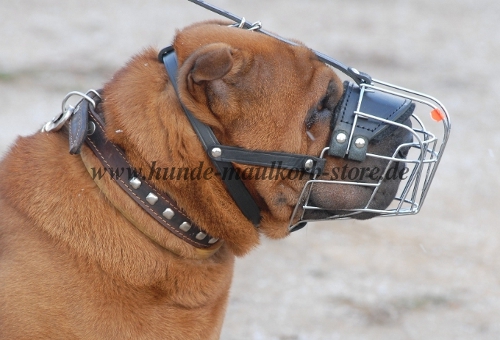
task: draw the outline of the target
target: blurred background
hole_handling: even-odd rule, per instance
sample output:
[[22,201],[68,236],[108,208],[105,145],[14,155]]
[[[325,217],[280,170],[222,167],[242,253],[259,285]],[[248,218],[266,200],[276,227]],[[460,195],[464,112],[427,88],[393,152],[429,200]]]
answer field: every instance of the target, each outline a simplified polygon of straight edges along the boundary
[[[306,1],[272,0],[245,1],[209,0],[213,4],[253,21],[261,20],[265,29],[296,39],[376,78],[430,94],[441,100],[450,112],[452,123],[451,138],[423,210],[416,216],[395,218],[312,224],[282,241],[263,240],[261,246],[242,259],[238,259],[222,339],[500,339],[500,241],[499,202],[500,118],[496,111],[500,103],[496,77],[500,72],[500,3],[496,0],[398,0]],[[68,91],[99,88],[132,56],[148,46],[162,48],[170,43],[176,30],[197,21],[219,17],[185,0],[103,1],[1,0],[0,8],[0,154],[4,154],[17,136],[33,133],[60,111],[61,101]]]

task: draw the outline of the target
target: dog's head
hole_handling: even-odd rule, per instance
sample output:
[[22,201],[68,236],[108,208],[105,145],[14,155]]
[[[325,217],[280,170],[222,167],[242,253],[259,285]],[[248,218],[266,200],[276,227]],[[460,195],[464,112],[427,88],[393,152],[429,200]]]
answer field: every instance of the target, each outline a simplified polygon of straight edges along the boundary
[[[318,156],[329,145],[338,105],[345,91],[340,78],[309,49],[301,45],[293,46],[259,33],[227,27],[226,23],[210,22],[191,26],[178,33],[173,44],[179,61],[179,99],[173,89],[162,65],[155,61],[151,50],[137,57],[105,87],[105,105],[107,113],[107,131],[113,141],[123,147],[134,165],[144,169],[154,160],[160,168],[198,167],[201,162],[208,167],[211,163],[181,109],[180,101],[202,122],[211,127],[221,144],[239,147],[250,150],[273,151]],[[188,181],[156,181],[155,186],[171,194],[195,221],[212,235],[226,239],[236,253],[243,253],[256,243],[258,232],[241,213],[227,193],[219,177],[213,175],[210,180]],[[289,222],[310,175],[292,170],[272,169],[235,164],[241,173],[247,173],[242,179],[261,211],[260,231],[274,239],[289,234]],[[328,185],[317,185],[312,188],[310,199],[314,204],[333,215],[346,210],[369,206],[383,209],[392,201],[400,180],[388,180],[383,182],[372,199],[373,188],[360,186],[340,185],[334,190]],[[385,169],[389,163],[388,159],[367,157],[363,162],[356,162],[339,157],[327,156],[326,166],[317,179],[332,180],[333,170],[347,167]],[[384,139],[368,144],[368,153],[392,157],[402,143],[412,138],[405,128],[397,128]],[[366,183],[378,181],[367,176]],[[369,214],[361,214],[359,218],[369,218]]]

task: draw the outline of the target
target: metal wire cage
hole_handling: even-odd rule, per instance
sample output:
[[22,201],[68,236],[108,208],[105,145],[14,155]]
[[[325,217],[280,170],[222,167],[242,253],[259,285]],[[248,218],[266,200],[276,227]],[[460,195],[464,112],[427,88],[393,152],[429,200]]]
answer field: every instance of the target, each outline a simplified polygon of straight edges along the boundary
[[[378,181],[327,180],[321,179],[316,175],[305,184],[290,221],[290,230],[303,226],[306,222],[354,218],[361,213],[369,213],[370,217],[379,217],[410,215],[418,213],[422,207],[439,164],[449,137],[451,125],[447,110],[439,101],[431,96],[378,80],[372,79],[371,84],[363,83],[359,84],[361,94],[358,101],[355,119],[372,119],[408,130],[413,137],[411,142],[400,144],[391,157],[367,152],[367,158],[377,158],[385,160],[387,164],[380,174]],[[316,185],[331,185],[334,191],[338,185],[352,185],[368,187],[373,190],[371,196],[364,207],[333,212],[314,205],[310,199],[311,193]],[[360,110],[364,94],[368,91],[378,91],[411,100],[415,104],[415,109],[411,117],[411,127],[374,116]],[[389,172],[395,168],[396,162],[404,163],[405,171],[394,198],[387,208],[383,209],[372,208],[371,204],[382,184],[389,177],[394,175]],[[316,219],[317,214],[309,214],[313,211],[324,211],[327,217]],[[328,155],[328,147],[321,152],[322,159]],[[404,159],[399,156],[402,150],[409,151]]]

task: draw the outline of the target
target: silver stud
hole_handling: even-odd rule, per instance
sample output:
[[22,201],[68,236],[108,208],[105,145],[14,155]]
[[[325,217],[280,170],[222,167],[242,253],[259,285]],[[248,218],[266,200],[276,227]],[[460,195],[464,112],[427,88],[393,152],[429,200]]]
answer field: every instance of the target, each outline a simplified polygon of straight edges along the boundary
[[336,141],[340,144],[341,144],[345,143],[347,139],[347,135],[345,133],[341,132],[336,135]]
[[222,150],[220,148],[216,147],[211,150],[211,152],[212,156],[216,158],[220,157],[222,154]]
[[158,196],[154,195],[156,194],[150,193],[149,193],[146,198],[146,199],[149,204],[154,205],[158,200]]
[[364,148],[365,144],[366,144],[365,139],[364,139],[360,137],[356,139],[354,144],[355,144],[356,147],[360,149],[363,148]]
[[131,178],[129,182],[131,186],[135,189],[138,189],[141,185],[142,184],[140,180],[138,178],[134,177],[132,178]]
[[190,230],[191,226],[188,222],[183,222],[180,226],[179,228],[184,231],[186,232]]
[[213,244],[217,242],[219,239],[217,238],[212,237],[208,242],[209,244]]
[[206,233],[200,232],[196,235],[196,239],[201,240],[202,240],[208,235],[204,234]]
[[307,159],[304,165],[304,168],[307,170],[311,170],[313,168],[314,162],[312,159]]
[[164,217],[170,220],[175,214],[173,210],[169,208],[168,208],[162,213]]
[[356,74],[356,75],[360,75],[360,72],[355,68],[350,68],[352,72]]

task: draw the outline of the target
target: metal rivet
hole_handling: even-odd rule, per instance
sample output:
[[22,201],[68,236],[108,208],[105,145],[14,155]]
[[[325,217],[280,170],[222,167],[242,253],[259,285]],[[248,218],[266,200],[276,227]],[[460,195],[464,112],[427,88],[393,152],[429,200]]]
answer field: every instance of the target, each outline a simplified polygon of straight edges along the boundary
[[304,165],[304,168],[307,170],[311,170],[313,168],[314,162],[312,159],[307,159]]
[[211,150],[211,152],[212,156],[217,158],[221,156],[222,154],[222,150],[220,148],[216,147]]
[[345,143],[347,139],[347,135],[345,133],[341,132],[336,135],[336,141],[340,144],[341,144]]
[[135,189],[137,189],[141,186],[141,182],[138,178],[134,177],[132,178],[131,178],[129,182],[131,186]]
[[183,222],[180,226],[179,228],[184,231],[186,232],[190,230],[191,226],[188,222]]
[[153,205],[157,202],[158,198],[159,197],[152,193],[149,193],[146,198],[147,202],[152,205]]
[[356,68],[350,68],[352,72],[356,74],[357,75],[361,74],[360,73]]
[[217,242],[219,239],[218,238],[214,238],[212,237],[208,242],[209,244],[213,244]]
[[173,210],[169,208],[168,208],[162,213],[164,217],[170,220],[175,214]]
[[96,126],[94,122],[93,121],[89,121],[87,127],[87,135],[91,135],[95,132],[96,128]]
[[364,139],[360,137],[356,139],[354,144],[355,144],[356,147],[362,149],[360,148],[364,148],[365,144],[366,144],[365,139]]
[[200,232],[196,235],[196,239],[201,240],[202,240],[208,235],[202,232]]

